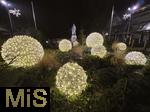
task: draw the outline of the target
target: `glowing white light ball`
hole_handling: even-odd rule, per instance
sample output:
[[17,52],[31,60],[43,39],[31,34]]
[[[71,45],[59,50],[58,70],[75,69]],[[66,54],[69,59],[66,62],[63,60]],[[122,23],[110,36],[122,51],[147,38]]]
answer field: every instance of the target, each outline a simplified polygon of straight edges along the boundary
[[39,63],[42,59],[44,55],[44,50],[41,44],[35,39],[29,36],[23,35],[19,35],[21,36],[14,36],[14,37],[7,40],[2,46],[1,55],[3,59],[4,59],[6,63],[12,65],[10,66],[21,67],[30,67],[35,65]]
[[100,46],[98,47],[93,47],[91,50],[91,55],[97,56],[101,58],[103,58],[107,55],[107,51],[105,47],[104,46]]
[[123,51],[127,49],[127,45],[125,43],[121,42],[116,44],[117,49]]
[[84,70],[81,66],[76,63],[71,63],[69,62],[67,63],[60,68],[57,73],[56,80],[56,86],[59,90],[60,91],[69,98],[73,96],[76,96],[81,94],[83,90],[85,90],[87,86],[87,76]]
[[74,41],[73,44],[73,46],[78,46],[79,44],[79,42],[78,41]]
[[112,49],[114,50],[125,51],[127,49],[127,45],[125,43],[121,42],[117,43],[118,42],[114,42],[112,45]]
[[99,33],[95,32],[90,34],[89,35],[86,39],[86,44],[87,46],[92,48],[93,47],[98,47],[102,45],[103,45],[104,41],[104,39],[102,35]]
[[63,52],[67,52],[71,50],[72,49],[72,45],[71,41],[67,40],[68,39],[64,39],[60,41],[59,44],[59,50]]
[[131,51],[133,52],[129,52],[125,57],[125,63],[129,65],[145,65],[147,61],[147,59],[143,53],[135,51]]

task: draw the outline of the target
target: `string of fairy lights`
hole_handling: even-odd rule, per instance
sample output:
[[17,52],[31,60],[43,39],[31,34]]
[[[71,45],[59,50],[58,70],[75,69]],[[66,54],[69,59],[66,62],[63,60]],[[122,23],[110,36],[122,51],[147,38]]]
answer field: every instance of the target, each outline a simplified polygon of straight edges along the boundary
[[12,66],[17,67],[30,67],[35,65],[38,64],[39,61],[41,61],[44,55],[44,50],[41,44],[35,39],[29,36],[23,35],[19,35],[21,36],[14,36],[14,37],[7,40],[2,46],[1,55],[3,59],[4,59],[6,63]]
[[71,50],[72,49],[72,45],[71,41],[66,39],[62,39],[59,43],[59,50],[63,52],[67,52]]
[[74,97],[81,94],[83,90],[85,90],[87,86],[87,77],[86,73],[82,67],[76,63],[71,63],[69,62],[67,63],[60,68],[57,73],[56,80],[56,87],[65,95],[69,98],[72,97]]

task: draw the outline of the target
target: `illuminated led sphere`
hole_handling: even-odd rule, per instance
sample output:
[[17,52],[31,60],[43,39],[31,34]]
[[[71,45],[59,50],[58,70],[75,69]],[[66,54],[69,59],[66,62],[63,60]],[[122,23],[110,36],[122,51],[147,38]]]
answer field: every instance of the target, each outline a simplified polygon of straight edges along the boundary
[[92,48],[95,47],[100,47],[98,46],[103,45],[104,41],[104,39],[102,35],[99,33],[95,32],[90,34],[89,35],[86,39],[86,44],[87,46]]
[[68,97],[66,98],[70,98],[71,97],[80,95],[82,92],[83,91],[86,89],[87,85],[87,76],[84,70],[81,66],[76,63],[71,63],[69,62],[67,63],[60,68],[57,73],[56,80],[56,86],[59,90],[61,92],[66,96]]
[[63,52],[67,52],[71,50],[72,49],[72,45],[71,41],[67,40],[68,39],[64,39],[60,41],[59,44],[59,50]]
[[125,57],[125,63],[129,65],[145,65],[147,61],[147,59],[143,53],[135,51],[131,52],[129,52]]
[[125,43],[121,42],[117,43],[115,41],[112,45],[112,49],[115,50],[125,51],[127,49],[127,45]]
[[101,57],[99,58],[103,58],[107,55],[107,51],[105,47],[106,46],[100,46],[98,47],[93,47],[91,50],[91,55]]
[[17,67],[22,67],[24,68],[33,66],[39,63],[42,59],[44,55],[44,51],[42,45],[35,39],[29,36],[23,35],[19,35],[21,36],[14,36],[14,37],[7,40],[2,46],[1,55],[3,59],[4,59],[6,63],[12,66]]
[[117,49],[123,51],[127,49],[127,45],[125,43],[121,42],[116,44]]
[[79,44],[79,42],[78,41],[74,41],[73,44],[73,46],[78,46]]

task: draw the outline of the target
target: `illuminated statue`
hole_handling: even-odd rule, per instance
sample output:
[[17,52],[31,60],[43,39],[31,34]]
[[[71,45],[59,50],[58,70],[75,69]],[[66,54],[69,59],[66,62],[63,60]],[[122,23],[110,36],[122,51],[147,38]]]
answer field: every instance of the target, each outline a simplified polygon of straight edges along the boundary
[[74,23],[72,27],[72,32],[71,41],[73,44],[76,40],[77,41],[76,31],[76,27]]

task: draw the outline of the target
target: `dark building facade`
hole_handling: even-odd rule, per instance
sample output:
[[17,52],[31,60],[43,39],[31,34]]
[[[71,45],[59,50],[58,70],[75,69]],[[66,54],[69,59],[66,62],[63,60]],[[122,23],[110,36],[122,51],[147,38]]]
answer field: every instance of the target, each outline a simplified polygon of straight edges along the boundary
[[150,19],[150,5],[145,5],[147,6],[144,6],[138,10],[138,11],[133,14],[132,13],[131,24],[131,30],[132,32],[141,31],[149,31],[150,29],[150,28],[147,27],[149,27]]

